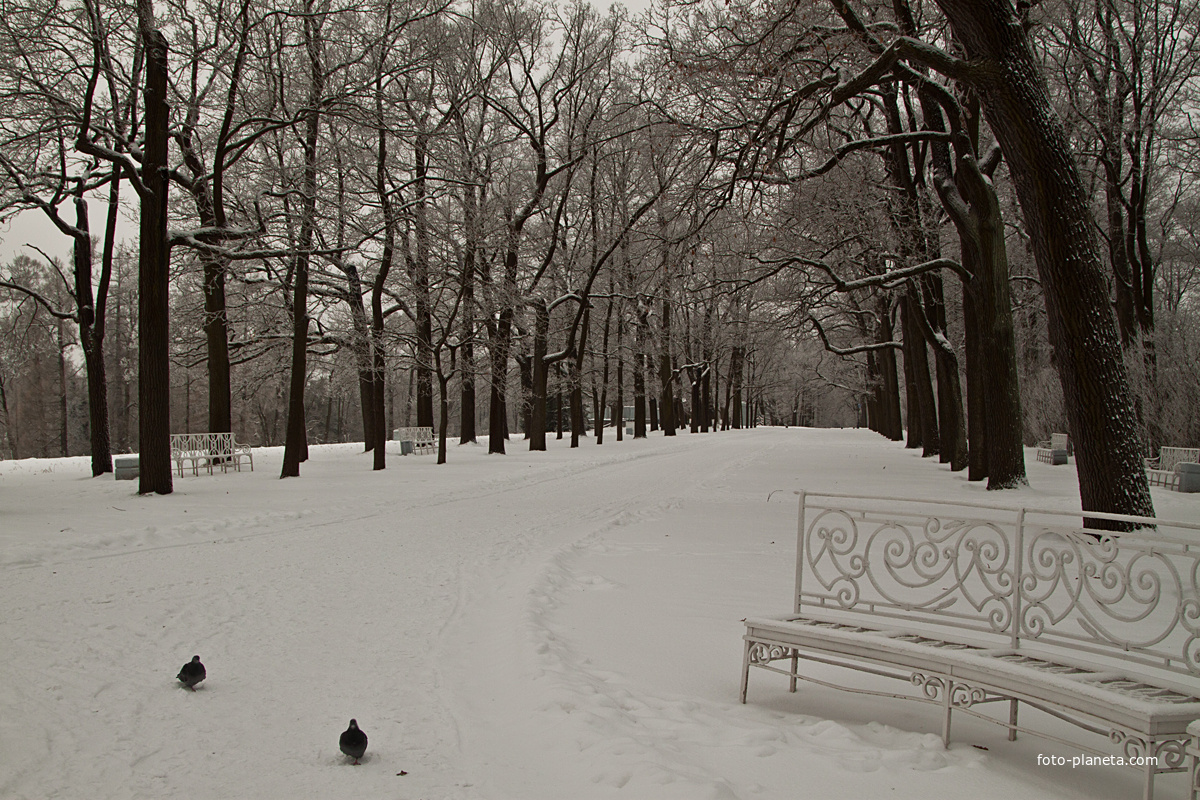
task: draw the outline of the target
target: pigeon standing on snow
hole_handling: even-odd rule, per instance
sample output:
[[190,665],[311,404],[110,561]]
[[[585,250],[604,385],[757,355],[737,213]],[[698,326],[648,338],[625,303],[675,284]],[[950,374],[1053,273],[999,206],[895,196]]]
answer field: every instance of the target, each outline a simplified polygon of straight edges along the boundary
[[177,676],[178,680],[182,682],[185,686],[195,692],[195,685],[204,680],[206,676],[205,666],[201,663],[199,655],[195,655],[190,662],[184,664]]
[[359,727],[355,719],[351,719],[347,730],[342,733],[339,740],[340,751],[353,758],[356,766],[365,753],[368,741],[367,736]]

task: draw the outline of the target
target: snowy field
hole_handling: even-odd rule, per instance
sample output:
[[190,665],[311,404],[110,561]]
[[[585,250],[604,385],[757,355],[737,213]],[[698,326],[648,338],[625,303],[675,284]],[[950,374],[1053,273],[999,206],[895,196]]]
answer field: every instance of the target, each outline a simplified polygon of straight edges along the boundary
[[[374,472],[360,445],[315,446],[298,479],[278,480],[282,448],[256,450],[254,473],[177,478],[173,496],[136,496],[136,482],[89,477],[86,459],[0,461],[0,798],[401,798],[781,800],[796,798],[1127,798],[1141,795],[1138,772],[1115,767],[1038,767],[1038,754],[1080,755],[1081,751],[1027,737],[1009,744],[1002,729],[959,715],[952,749],[941,748],[938,710],[917,704],[866,698],[808,685],[789,695],[784,677],[754,672],[748,706],[737,703],[743,616],[781,613],[791,608],[797,488],[1078,509],[1074,467],[1049,467],[1027,453],[1031,489],[991,494],[940,464],[866,431],[762,429],[569,447],[552,439],[548,453],[531,453],[515,438],[507,456],[487,456],[485,446],[452,447],[443,467],[429,457],[390,457],[387,471]],[[1157,512],[1165,518],[1200,521],[1200,497],[1154,489]],[[371,739],[364,762],[355,768],[337,749],[338,736],[353,716]],[[196,653],[209,675],[193,694],[173,676]],[[1160,777],[1158,798],[1185,797],[1183,776]]]

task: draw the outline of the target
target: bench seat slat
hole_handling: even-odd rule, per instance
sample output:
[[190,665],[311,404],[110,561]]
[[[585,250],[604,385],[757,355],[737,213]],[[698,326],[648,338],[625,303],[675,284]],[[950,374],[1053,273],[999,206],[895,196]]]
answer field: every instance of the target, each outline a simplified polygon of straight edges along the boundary
[[800,618],[778,619],[746,619],[746,642],[769,642],[788,648],[881,662],[918,672],[948,673],[966,684],[1010,698],[1068,708],[1094,719],[1148,736],[1182,735],[1191,721],[1200,718],[1200,697],[1177,690],[1182,687],[1152,685],[1139,678],[1130,678],[1101,664],[1092,668],[1013,652],[997,642],[995,646],[893,631],[873,630],[853,631]]

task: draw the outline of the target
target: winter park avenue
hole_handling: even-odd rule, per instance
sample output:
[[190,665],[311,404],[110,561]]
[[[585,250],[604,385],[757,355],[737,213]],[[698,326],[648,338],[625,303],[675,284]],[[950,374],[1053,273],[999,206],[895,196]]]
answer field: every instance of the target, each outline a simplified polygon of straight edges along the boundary
[[1200,60],[1200,0],[890,0],[355,0],[0,0],[0,800],[796,800],[1200,800]]
[[[255,449],[256,471],[179,478],[172,496],[137,495],[130,482],[89,477],[86,458],[0,461],[0,632],[0,798],[233,798],[589,799],[984,798],[1128,798],[1140,794],[1138,771],[1070,746],[1029,737],[1007,742],[1004,730],[961,717],[950,748],[942,748],[937,711],[917,704],[865,698],[809,683],[789,695],[785,681],[757,678],[746,706],[736,697],[743,617],[779,612],[791,595],[796,543],[795,490],[867,493],[1072,510],[1080,506],[1073,468],[1040,464],[1026,449],[1030,487],[998,494],[869,431],[765,428],[570,449],[553,440],[547,452],[489,456],[481,446],[457,447],[445,466],[426,458],[398,458],[386,472],[363,470],[370,457],[353,444],[314,447],[302,479],[277,480],[281,448]],[[1199,496],[1155,488],[1154,501],[1163,518],[1200,522]],[[1186,797],[1185,775],[1160,776],[1157,797]],[[203,680],[186,689],[193,653],[203,658]],[[1051,731],[1069,740],[1084,735],[1050,721]]]

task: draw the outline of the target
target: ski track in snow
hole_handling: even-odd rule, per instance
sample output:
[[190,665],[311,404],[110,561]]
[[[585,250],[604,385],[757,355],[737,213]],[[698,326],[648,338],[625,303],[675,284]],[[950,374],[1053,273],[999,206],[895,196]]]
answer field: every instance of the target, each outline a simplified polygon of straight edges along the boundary
[[[790,696],[783,678],[752,676],[750,705],[736,702],[743,616],[788,608],[794,555],[795,488],[981,500],[982,488],[866,431],[760,430],[567,447],[552,440],[549,453],[529,453],[514,439],[505,458],[472,446],[452,448],[446,466],[424,457],[392,458],[381,473],[353,445],[315,447],[300,479],[278,480],[281,447],[257,450],[255,473],[176,478],[172,497],[138,497],[134,483],[87,477],[86,459],[0,463],[0,632],[0,798],[329,797],[531,800],[607,798],[717,800],[813,797],[1125,797],[1139,786],[1133,770],[1056,773],[1032,765],[1043,743],[1004,743],[1002,731],[956,721],[956,746],[943,750],[934,712],[807,687]],[[988,498],[1018,504],[1078,508],[1073,470],[1029,465],[1034,487]],[[353,768],[337,750],[336,737],[353,715],[371,738],[363,765]],[[210,671],[195,693],[182,689],[172,676],[196,652]],[[1155,493],[1162,516],[1197,517],[1191,497]]]
[[[727,487],[726,478],[762,457],[769,447],[728,457],[717,456],[712,474],[691,477],[668,498],[659,486],[651,501],[618,511],[597,531],[560,549],[548,562],[528,598],[527,632],[541,658],[542,673],[549,675],[554,697],[540,710],[584,718],[576,745],[582,751],[598,751],[590,757],[596,764],[591,782],[620,790],[630,789],[638,797],[731,798],[759,796],[766,788],[753,782],[739,790],[724,776],[721,754],[732,748],[763,758],[784,751],[790,759],[800,750],[831,758],[847,769],[863,772],[881,768],[934,770],[950,766],[971,766],[982,760],[979,751],[944,751],[938,735],[909,733],[871,723],[856,730],[827,720],[798,719],[790,731],[762,727],[754,713],[720,704],[639,691],[619,675],[594,668],[556,629],[553,612],[570,601],[572,593],[610,590],[621,588],[605,577],[587,573],[582,564],[590,554],[636,549],[607,543],[606,535],[614,529],[636,526],[649,527],[655,519]],[[686,669],[686,653],[681,653],[680,669]]]

